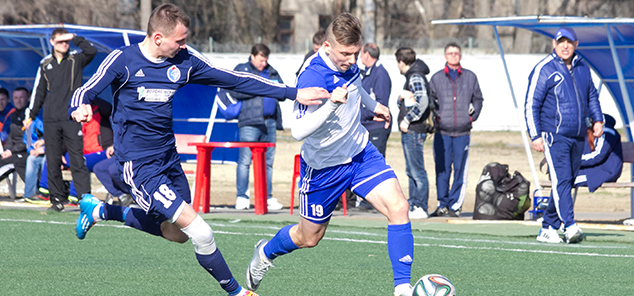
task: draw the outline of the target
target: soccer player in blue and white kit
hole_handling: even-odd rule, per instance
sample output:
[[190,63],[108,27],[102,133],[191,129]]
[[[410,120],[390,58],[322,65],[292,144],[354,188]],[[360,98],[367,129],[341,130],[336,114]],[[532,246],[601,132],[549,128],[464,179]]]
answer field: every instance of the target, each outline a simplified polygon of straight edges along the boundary
[[83,239],[88,231],[95,222],[103,220],[118,220],[134,228],[181,244],[191,238],[199,264],[212,275],[229,295],[256,295],[250,291],[242,288],[233,277],[214,240],[212,229],[190,206],[191,199],[189,186],[176,151],[172,123],[172,99],[175,92],[187,83],[213,85],[250,94],[278,98],[291,98],[310,105],[330,96],[326,90],[314,88],[298,90],[249,74],[215,68],[201,54],[186,47],[185,41],[187,36],[190,19],[180,8],[172,4],[164,4],[154,10],[149,21],[147,35],[143,42],[114,50],[102,63],[91,79],[73,94],[68,115],[77,122],[88,122],[93,114],[89,103],[110,84],[113,92],[113,123],[115,154],[123,180],[131,187],[131,192],[140,209],[135,209],[105,204],[90,195],[85,195],[80,203],[81,212],[77,222],[76,230],[78,238]]
[[318,106],[308,106],[295,102],[296,121],[292,128],[292,136],[298,140],[304,140],[301,151],[300,212],[300,223],[283,227],[270,241],[264,239],[257,242],[253,258],[247,269],[247,287],[255,291],[275,258],[301,248],[315,247],[324,235],[329,221],[343,191],[348,188],[369,202],[388,219],[388,252],[393,268],[395,295],[411,295],[410,277],[413,258],[413,239],[408,214],[409,205],[403,194],[394,172],[379,152],[368,140],[368,132],[360,123],[360,104],[375,112],[377,120],[385,120],[388,127],[390,119],[389,110],[371,98],[362,87],[360,73],[356,65],[361,43],[361,24],[357,18],[347,13],[338,16],[328,27],[324,44],[298,78],[297,87],[322,87],[331,92],[331,97]]

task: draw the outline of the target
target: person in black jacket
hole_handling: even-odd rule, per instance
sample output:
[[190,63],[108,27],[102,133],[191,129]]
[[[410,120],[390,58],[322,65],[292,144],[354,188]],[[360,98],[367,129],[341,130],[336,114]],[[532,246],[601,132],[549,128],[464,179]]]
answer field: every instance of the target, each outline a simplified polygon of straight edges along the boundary
[[[53,53],[42,61],[38,73],[39,78],[35,87],[35,99],[31,102],[30,111],[24,126],[28,126],[44,106],[43,119],[45,130],[47,172],[51,204],[51,209],[57,211],[64,211],[64,204],[68,203],[68,199],[64,192],[64,185],[61,172],[63,149],[65,145],[70,157],[70,165],[73,179],[79,196],[90,192],[90,175],[84,162],[83,153],[83,137],[80,123],[68,120],[68,108],[73,92],[82,85],[83,68],[90,63],[97,53],[96,49],[85,38],[69,33],[61,27],[52,32],[50,42],[53,47]],[[69,52],[70,41],[81,49],[81,52]]]
[[[231,90],[232,97],[241,101],[242,105],[238,119],[240,141],[249,142],[276,142],[276,129],[283,130],[281,111],[278,100],[274,98],[255,96],[255,97],[237,92]],[[267,62],[271,50],[265,45],[260,43],[253,46],[250,57],[249,62],[237,65],[233,71],[248,72],[278,83],[283,83],[279,73]],[[240,148],[236,176],[237,195],[235,209],[249,209],[250,202],[247,193],[249,186],[249,171],[252,157],[250,148]],[[282,206],[277,199],[272,197],[272,178],[275,147],[268,147],[266,154],[266,167],[268,198],[268,210],[280,210]]]
[[16,109],[17,110],[10,115],[10,132],[4,146],[4,150],[1,155],[0,164],[0,180],[2,180],[8,176],[12,172],[17,171],[21,179],[25,181],[26,161],[28,155],[27,151],[27,147],[23,140],[24,131],[23,128],[23,122],[25,115],[25,110],[27,106],[29,97],[29,91],[23,87],[19,87],[14,90],[13,95],[13,103]]

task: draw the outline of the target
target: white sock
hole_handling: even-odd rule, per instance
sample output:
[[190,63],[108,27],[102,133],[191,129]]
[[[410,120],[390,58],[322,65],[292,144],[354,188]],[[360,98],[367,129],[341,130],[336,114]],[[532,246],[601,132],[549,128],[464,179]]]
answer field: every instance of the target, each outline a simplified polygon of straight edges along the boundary
[[104,203],[99,203],[93,210],[92,216],[95,221],[95,222],[102,221],[104,221],[103,220],[100,215],[101,208],[104,206]]

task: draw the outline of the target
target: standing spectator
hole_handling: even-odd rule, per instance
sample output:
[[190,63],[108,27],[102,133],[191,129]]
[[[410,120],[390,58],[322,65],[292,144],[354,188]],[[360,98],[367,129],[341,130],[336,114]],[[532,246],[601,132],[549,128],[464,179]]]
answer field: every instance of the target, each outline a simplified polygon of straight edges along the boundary
[[310,49],[308,52],[305,56],[301,65],[296,73],[297,78],[306,64],[305,62],[319,50],[323,44],[325,40],[325,31],[322,27],[313,35],[312,42],[313,47],[311,51]]
[[[365,67],[363,76],[362,85],[371,98],[385,106],[389,106],[389,97],[391,90],[391,78],[379,59],[380,51],[377,45],[373,43],[366,43],[361,50],[360,59]],[[361,124],[369,131],[369,140],[378,150],[381,154],[385,157],[387,143],[391,129],[391,125],[386,129],[384,122],[379,122],[374,120],[375,115],[372,111],[362,106],[361,111]]]
[[577,243],[583,241],[583,232],[575,223],[571,189],[581,164],[585,135],[599,137],[603,134],[603,117],[596,89],[593,83],[589,68],[579,55],[574,54],[579,43],[573,29],[561,26],[552,42],[554,48],[552,53],[538,63],[530,74],[525,106],[525,118],[534,151],[544,152],[548,164],[552,187],[549,204],[544,213],[542,227],[536,239],[541,242],[554,243],[563,242],[557,231],[563,225],[566,243]]
[[[276,143],[276,129],[282,130],[282,117],[278,99],[262,96],[254,96],[232,91],[230,92],[232,97],[241,101],[242,105],[238,120],[240,142],[263,142]],[[279,73],[273,67],[268,64],[270,50],[265,44],[257,44],[252,47],[250,58],[248,62],[236,66],[234,71],[248,72],[278,83],[283,83]],[[249,170],[252,159],[252,154],[250,148],[240,148],[236,176],[237,197],[235,207],[237,209],[249,209],[250,202],[247,193],[249,186]],[[268,147],[266,154],[266,167],[268,198],[268,210],[277,210],[282,209],[282,205],[277,199],[272,197],[272,177],[275,152],[275,147]]]
[[[72,176],[78,192],[78,196],[90,192],[90,175],[84,162],[83,153],[83,138],[81,130],[81,124],[68,120],[68,106],[74,91],[82,85],[83,68],[90,63],[97,53],[96,49],[86,40],[82,37],[69,33],[64,28],[58,28],[52,32],[50,42],[53,47],[53,54],[43,60],[38,71],[39,80],[36,84],[35,99],[31,103],[31,108],[29,116],[25,123],[27,127],[38,114],[43,105],[43,120],[46,131],[45,135],[47,171],[51,204],[51,209],[59,212],[64,210],[64,204],[68,204],[68,199],[64,192],[64,184],[61,171],[63,149],[64,145],[69,153]],[[69,45],[70,40],[83,51],[80,52],[69,52]]]
[[8,90],[4,88],[0,88],[0,140],[4,143],[8,137],[10,130],[10,116],[15,110],[14,106],[10,103],[10,99]]
[[4,146],[4,150],[1,155],[0,164],[0,180],[4,179],[15,170],[22,179],[25,180],[26,159],[28,155],[26,145],[23,141],[24,132],[23,129],[23,123],[25,112],[29,98],[29,92],[26,88],[18,87],[13,91],[13,103],[16,109],[10,116],[10,130],[9,135]]
[[424,163],[424,143],[427,137],[428,127],[426,121],[430,114],[430,102],[428,94],[429,85],[425,76],[430,72],[428,66],[421,60],[416,58],[415,50],[408,48],[399,48],[396,53],[397,65],[401,74],[405,75],[406,81],[398,101],[399,110],[398,121],[404,155],[406,162],[406,172],[409,182],[409,200],[410,210],[409,215],[410,219],[428,219],[428,212],[429,182]]
[[[460,216],[467,184],[468,162],[468,157],[470,138],[470,132],[473,122],[477,120],[481,111],[483,99],[477,77],[472,71],[462,68],[460,64],[461,56],[461,49],[459,45],[453,42],[446,45],[445,50],[446,64],[444,68],[433,75],[430,82],[430,97],[436,103],[438,110],[438,122],[433,144],[436,173],[438,207],[431,217],[448,215],[454,217]],[[451,189],[449,191],[449,181],[453,166],[454,174]]]

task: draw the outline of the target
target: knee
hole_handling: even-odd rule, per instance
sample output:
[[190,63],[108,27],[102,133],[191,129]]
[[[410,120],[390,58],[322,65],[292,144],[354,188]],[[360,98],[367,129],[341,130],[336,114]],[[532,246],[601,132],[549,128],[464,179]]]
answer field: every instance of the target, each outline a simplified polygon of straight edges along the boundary
[[[213,232],[210,226],[198,215],[191,224],[181,230],[186,234],[192,242],[194,246],[196,254],[207,255],[214,253],[217,249],[213,235]],[[188,240],[185,239],[184,241],[179,240],[175,242],[183,243]]]

